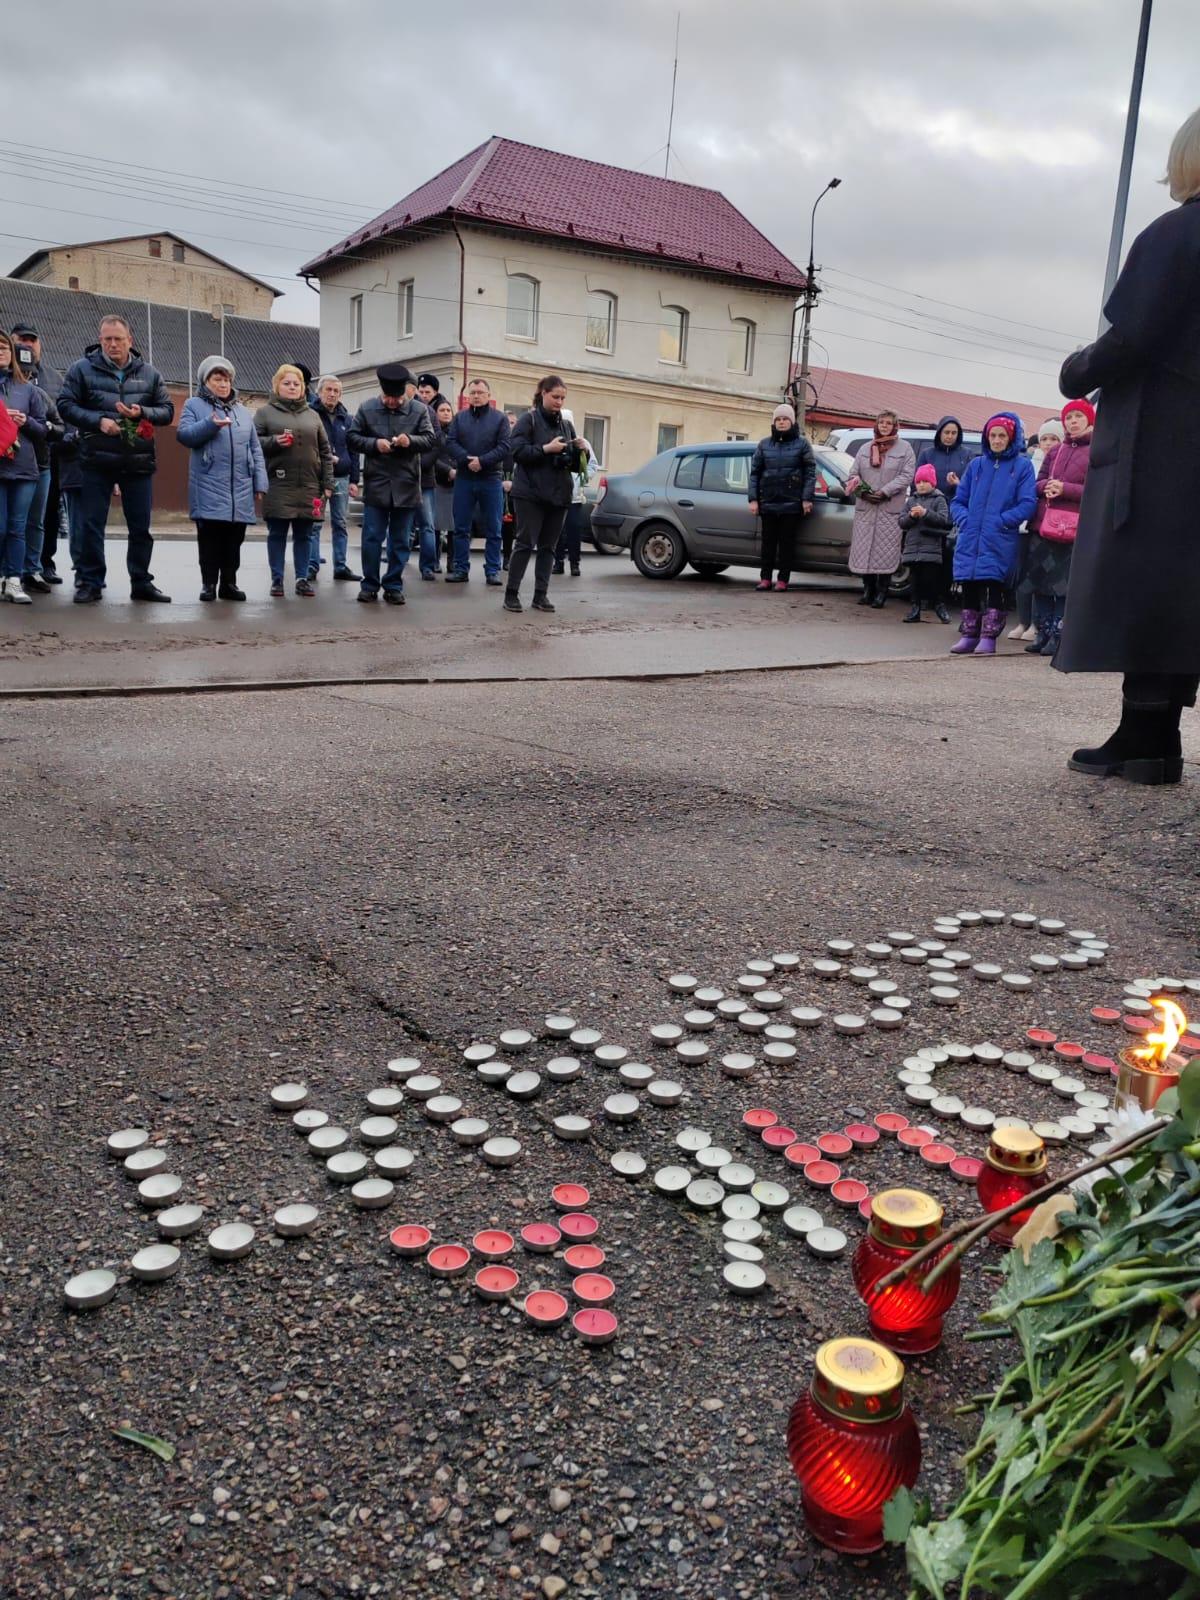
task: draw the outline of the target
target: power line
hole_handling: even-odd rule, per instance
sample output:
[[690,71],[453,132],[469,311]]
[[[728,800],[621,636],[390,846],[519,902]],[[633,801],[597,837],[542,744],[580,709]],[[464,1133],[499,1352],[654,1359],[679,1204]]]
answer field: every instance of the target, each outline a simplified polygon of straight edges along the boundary
[[981,361],[973,357],[960,357],[941,351],[933,352],[907,345],[902,345],[870,338],[866,336],[854,334],[842,329],[827,329],[832,333],[855,342],[863,342],[876,346],[905,352],[909,354],[930,355],[936,359],[971,365],[984,369],[1023,373],[1046,380],[1048,374],[1028,369]]
[[[832,307],[845,310],[858,316],[914,331],[948,342],[971,348],[978,348],[999,353],[1012,353],[1027,359],[1038,359],[1037,353],[1029,350],[1009,350],[995,342],[967,339],[960,335],[939,333],[934,330],[913,329],[910,323],[874,312],[867,311],[840,301],[826,298],[826,303]],[[1046,357],[1048,364],[1057,359],[1054,353],[1048,352]]]
[[[848,286],[838,286],[835,291],[839,295],[846,295],[894,310],[905,312],[926,322],[937,321],[944,326],[984,335],[996,341],[995,348],[1006,349],[1017,347],[1014,353],[1024,354],[1034,352],[1061,358],[1062,345],[1048,345],[1043,341],[973,323],[962,322],[933,311],[924,311],[896,300],[871,295]],[[871,315],[863,310],[862,315]]]
[[888,288],[905,295],[932,304],[948,306],[952,309],[965,311],[1016,326],[1059,335],[1067,340],[1079,337],[1063,330],[1011,319],[979,308],[942,300],[897,286],[834,267],[826,267],[821,270],[848,277],[880,287]]

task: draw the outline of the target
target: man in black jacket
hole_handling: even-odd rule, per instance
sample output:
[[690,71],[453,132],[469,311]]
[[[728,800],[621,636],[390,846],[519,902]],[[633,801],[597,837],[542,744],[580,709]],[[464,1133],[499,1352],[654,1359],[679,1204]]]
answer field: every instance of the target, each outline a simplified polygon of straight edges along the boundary
[[454,571],[447,575],[446,583],[469,582],[471,529],[477,509],[485,531],[485,573],[488,586],[501,585],[501,534],[504,492],[502,482],[510,453],[510,428],[506,414],[492,405],[490,386],[485,379],[475,379],[467,387],[468,408],[458,412],[451,423],[446,446],[457,470],[453,503],[455,529],[454,548]]
[[68,371],[58,401],[63,421],[78,430],[81,473],[80,499],[83,525],[80,534],[75,603],[88,604],[100,601],[106,578],[105,537],[108,512],[114,488],[119,487],[128,534],[127,557],[132,599],[165,602],[171,599],[155,586],[149,567],[154,542],[151,533],[152,481],[156,466],[153,430],[174,420],[174,408],[160,373],[144,362],[134,347],[131,327],[123,317],[109,314],[100,321],[98,341]]
[[[411,548],[412,530],[421,506],[421,457],[434,441],[434,426],[426,406],[415,398],[415,382],[409,369],[400,363],[388,363],[376,369],[381,394],[362,403],[347,433],[351,449],[364,455],[363,484],[362,585],[357,599],[373,603],[382,585],[386,603],[404,605],[403,576]],[[387,565],[381,581],[381,561],[386,539]]]
[[[325,429],[334,461],[334,488],[328,504],[329,508],[334,580],[357,581],[359,576],[348,566],[348,538],[347,515],[349,499],[359,495],[359,465],[357,453],[349,447],[348,436],[351,418],[342,401],[343,388],[340,379],[330,374],[321,377],[317,386],[317,398],[311,402]],[[314,522],[310,546],[309,581],[319,576],[321,523]]]

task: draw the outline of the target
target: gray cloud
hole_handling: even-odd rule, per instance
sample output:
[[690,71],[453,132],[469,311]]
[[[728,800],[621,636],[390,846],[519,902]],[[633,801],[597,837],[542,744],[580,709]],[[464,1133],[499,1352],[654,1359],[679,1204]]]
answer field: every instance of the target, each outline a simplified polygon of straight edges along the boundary
[[[1095,329],[1137,17],[1135,0],[984,6],[929,0],[861,0],[852,8],[773,0],[732,8],[723,0],[689,0],[683,11],[672,177],[720,188],[795,261],[806,260],[809,206],[831,174],[844,180],[819,211],[817,260],[828,268],[814,332],[835,367],[1048,403],[1060,355]],[[583,12],[458,0],[452,7],[300,0],[209,13],[132,0],[113,19],[82,0],[56,0],[21,14],[24,117],[10,119],[0,153],[0,229],[10,265],[46,239],[72,240],[168,226],[287,289],[276,315],[315,321],[315,297],[291,278],[300,263],[494,132],[640,170],[662,172],[676,6],[663,0],[622,0]],[[1127,239],[1170,203],[1157,183],[1173,128],[1193,109],[1200,20],[1195,0],[1157,0]],[[185,177],[108,166],[125,162],[209,176],[216,195]],[[88,154],[30,162],[48,147]]]

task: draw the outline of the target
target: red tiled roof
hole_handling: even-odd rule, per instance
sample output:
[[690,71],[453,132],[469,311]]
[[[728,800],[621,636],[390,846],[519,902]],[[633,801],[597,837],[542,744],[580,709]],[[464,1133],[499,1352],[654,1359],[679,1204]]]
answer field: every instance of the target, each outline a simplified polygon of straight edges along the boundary
[[965,430],[978,432],[992,415],[1001,410],[1015,411],[1030,436],[1048,416],[1057,415],[1062,402],[1053,398],[1041,403],[1027,403],[925,386],[832,369],[822,374],[819,369],[810,375],[818,399],[809,405],[808,415],[811,420],[843,424],[873,420],[883,408],[896,411],[902,426],[933,427],[944,415],[955,414]]
[[792,291],[803,289],[805,276],[718,191],[609,166],[495,136],[300,269],[313,274],[361,247],[442,217],[473,220],[614,249]]

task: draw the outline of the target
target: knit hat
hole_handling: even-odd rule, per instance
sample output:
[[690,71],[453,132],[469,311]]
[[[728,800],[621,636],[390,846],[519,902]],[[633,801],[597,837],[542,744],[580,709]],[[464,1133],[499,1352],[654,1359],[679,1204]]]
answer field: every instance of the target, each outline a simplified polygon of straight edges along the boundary
[[212,373],[216,371],[222,371],[227,373],[232,383],[236,377],[236,370],[233,362],[224,356],[220,355],[213,355],[204,358],[199,364],[198,371],[198,382],[201,387],[205,386]]
[[1068,401],[1062,409],[1061,415],[1064,422],[1068,414],[1074,411],[1079,411],[1086,417],[1089,428],[1094,425],[1096,413],[1093,405],[1085,398],[1077,398]]
[[1048,434],[1062,441],[1065,437],[1065,432],[1061,421],[1056,418],[1050,418],[1042,423],[1038,431],[1039,437]]
[[785,418],[790,425],[794,425],[796,421],[796,414],[794,409],[789,403],[782,403],[774,409],[772,417],[772,423],[778,421],[781,417]]
[[428,373],[422,373],[416,380],[418,388],[426,386],[432,387],[436,394],[440,389],[440,384],[437,377]]
[[928,463],[917,468],[914,477],[914,484],[931,483],[936,489],[937,483],[937,474],[935,468]]
[[983,435],[985,443],[993,427],[1002,429],[1007,433],[1010,445],[1016,436],[1017,428],[1014,418],[1009,415],[1005,414],[997,414],[988,419],[983,430]]
[[384,395],[392,397],[403,397],[406,386],[414,382],[412,373],[402,362],[384,363],[377,368],[377,378]]

